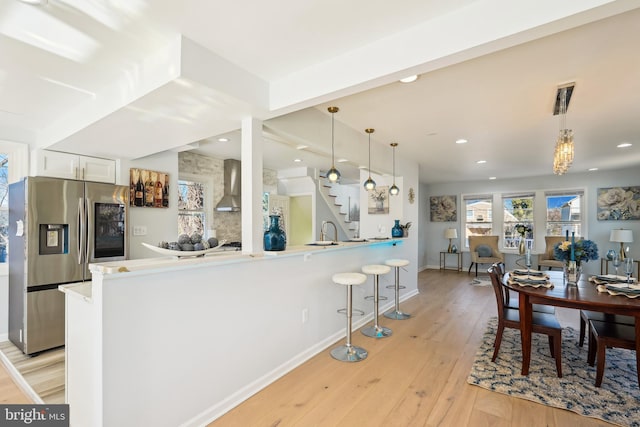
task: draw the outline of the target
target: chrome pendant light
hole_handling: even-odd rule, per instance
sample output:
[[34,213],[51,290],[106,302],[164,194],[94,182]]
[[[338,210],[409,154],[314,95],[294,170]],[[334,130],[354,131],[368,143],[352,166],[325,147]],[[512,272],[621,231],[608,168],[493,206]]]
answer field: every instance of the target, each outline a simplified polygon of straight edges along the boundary
[[393,185],[390,187],[389,192],[390,195],[398,195],[400,191],[399,187],[396,186],[395,179],[395,150],[398,145],[398,143],[391,143],[390,145],[393,149]]
[[331,183],[335,183],[339,182],[341,175],[339,171],[335,168],[334,145],[334,114],[339,111],[339,107],[328,107],[328,111],[331,113],[332,121],[331,141],[332,153],[332,165],[327,174],[327,178]]
[[364,130],[369,136],[369,168],[368,170],[369,174],[368,178],[364,183],[364,188],[369,191],[373,190],[377,187],[375,182],[371,177],[371,135],[375,130],[371,128],[368,128]]

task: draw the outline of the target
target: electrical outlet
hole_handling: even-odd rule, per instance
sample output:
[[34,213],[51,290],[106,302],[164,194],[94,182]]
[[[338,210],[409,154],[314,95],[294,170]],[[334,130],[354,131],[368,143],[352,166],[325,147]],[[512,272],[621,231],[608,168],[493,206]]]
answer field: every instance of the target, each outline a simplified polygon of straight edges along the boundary
[[308,308],[304,308],[302,311],[302,323],[306,323],[308,321],[309,317],[309,312]]
[[134,226],[133,229],[133,235],[136,236],[143,236],[147,234],[147,227],[145,226]]
[[311,253],[305,253],[303,257],[303,259],[305,262],[310,260],[311,256]]

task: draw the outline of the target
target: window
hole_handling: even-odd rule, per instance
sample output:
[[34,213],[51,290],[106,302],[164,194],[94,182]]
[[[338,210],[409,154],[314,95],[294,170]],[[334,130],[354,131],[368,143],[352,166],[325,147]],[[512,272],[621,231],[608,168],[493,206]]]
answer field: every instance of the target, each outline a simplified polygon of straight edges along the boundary
[[575,236],[582,236],[582,213],[583,191],[558,192],[549,192],[545,193],[546,201],[546,235],[555,236],[560,236],[575,232]]
[[[516,194],[514,195],[503,195],[503,210],[504,214],[503,223],[503,247],[506,249],[514,249],[518,247],[522,238],[525,239],[526,248],[531,249],[533,248],[535,230],[534,227],[534,205],[535,199],[533,194]],[[516,229],[517,225],[523,225],[527,229],[523,237]]]
[[491,235],[493,230],[492,225],[492,196],[464,196],[465,210],[466,214],[465,221],[465,233],[464,237],[465,241],[465,247],[468,247],[468,236],[474,236]]
[[205,193],[205,183],[196,181],[178,179],[178,235],[184,234],[191,235],[194,233],[198,233],[204,236],[206,228]]

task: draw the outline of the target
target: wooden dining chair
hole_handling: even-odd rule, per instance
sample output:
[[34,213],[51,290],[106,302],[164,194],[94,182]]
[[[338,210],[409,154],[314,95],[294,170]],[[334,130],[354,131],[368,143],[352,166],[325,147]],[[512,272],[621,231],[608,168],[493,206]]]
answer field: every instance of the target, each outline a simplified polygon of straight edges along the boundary
[[[495,264],[488,270],[496,298],[498,313],[498,326],[494,343],[494,352],[491,361],[495,361],[499,352],[503,334],[505,328],[510,328],[520,330],[520,324],[519,311],[505,306],[504,290],[499,273],[499,267]],[[532,314],[532,332],[547,335],[548,338],[551,356],[555,358],[557,374],[560,379],[562,377],[561,350],[562,339],[561,336],[562,329],[557,319],[554,314],[534,312]]]
[[[509,288],[504,285],[504,277],[506,273],[505,264],[502,262],[499,263],[496,263],[500,277],[500,280],[504,287],[503,291],[505,298],[505,307],[512,309],[519,310],[519,299],[511,299],[511,293]],[[533,304],[532,307],[533,311],[538,312],[544,313],[555,314],[555,307],[539,304]]]
[[631,316],[610,314],[596,311],[584,310],[580,310],[579,339],[579,346],[582,347],[584,343],[584,339],[586,334],[586,328],[591,320],[635,326],[635,318]]
[[[635,350],[635,326],[626,325],[617,323],[604,322],[595,320],[589,320],[589,327],[590,335],[588,349],[588,364],[592,367],[597,360],[595,386],[600,388],[602,381],[605,367],[606,347],[614,348],[612,347]],[[638,378],[638,383],[640,387],[640,360],[636,352],[636,367]]]

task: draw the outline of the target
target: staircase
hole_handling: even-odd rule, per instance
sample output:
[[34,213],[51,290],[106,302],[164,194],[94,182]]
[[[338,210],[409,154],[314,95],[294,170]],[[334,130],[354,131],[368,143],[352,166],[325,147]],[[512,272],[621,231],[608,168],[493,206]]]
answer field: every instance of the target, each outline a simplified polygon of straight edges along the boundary
[[342,191],[341,184],[329,182],[326,176],[319,176],[317,180],[318,184],[319,192],[333,214],[337,221],[337,226],[339,226],[347,236],[352,236],[358,228],[359,218],[350,218],[350,209],[357,201],[350,200],[351,196]]

